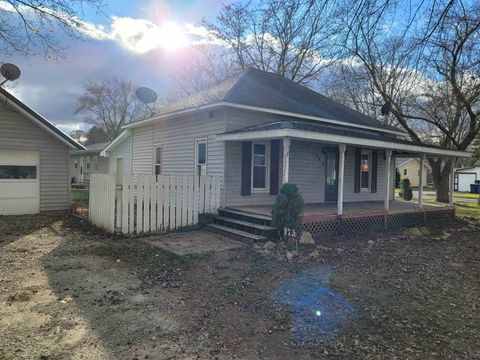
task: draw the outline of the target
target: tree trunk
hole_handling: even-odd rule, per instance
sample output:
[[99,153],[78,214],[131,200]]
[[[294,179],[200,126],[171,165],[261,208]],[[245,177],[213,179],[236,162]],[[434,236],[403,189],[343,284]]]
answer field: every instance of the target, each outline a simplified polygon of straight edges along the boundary
[[439,202],[448,203],[449,201],[450,174],[451,160],[443,161],[443,159],[428,159],[430,165],[432,169],[432,175],[434,186],[436,193],[436,200]]

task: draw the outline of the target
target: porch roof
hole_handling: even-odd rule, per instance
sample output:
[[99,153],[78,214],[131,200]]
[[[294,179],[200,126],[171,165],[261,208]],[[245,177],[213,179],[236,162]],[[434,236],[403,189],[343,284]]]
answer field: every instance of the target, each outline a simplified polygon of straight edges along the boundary
[[270,123],[248,127],[216,135],[218,139],[228,141],[235,141],[276,138],[282,138],[286,137],[296,139],[308,140],[339,144],[388,149],[413,153],[419,153],[438,156],[467,157],[471,157],[471,153],[452,149],[446,149],[432,145],[428,145],[383,134],[378,134],[369,133],[359,130],[342,128],[310,123],[309,122],[289,120],[284,120]]

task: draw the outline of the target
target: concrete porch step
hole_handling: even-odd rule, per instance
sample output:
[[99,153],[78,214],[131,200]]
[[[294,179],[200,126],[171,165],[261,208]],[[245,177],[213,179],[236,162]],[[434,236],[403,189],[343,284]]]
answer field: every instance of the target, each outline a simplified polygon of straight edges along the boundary
[[248,221],[240,220],[234,218],[221,216],[215,216],[215,223],[221,225],[233,228],[239,230],[258,235],[266,237],[275,237],[275,228],[270,226],[254,223]]
[[238,220],[261,225],[267,226],[271,226],[271,217],[266,215],[259,214],[232,209],[228,208],[220,209],[218,211],[219,216]]
[[251,241],[266,241],[267,239],[266,237],[239,230],[229,227],[217,224],[207,224],[207,229],[211,230],[211,231],[225,235],[230,236],[237,239]]

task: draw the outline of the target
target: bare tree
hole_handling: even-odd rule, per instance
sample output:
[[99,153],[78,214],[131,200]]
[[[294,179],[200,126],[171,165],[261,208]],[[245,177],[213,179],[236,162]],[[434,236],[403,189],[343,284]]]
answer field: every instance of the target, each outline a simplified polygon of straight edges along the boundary
[[63,49],[59,40],[61,36],[66,35],[72,38],[81,38],[85,33],[94,31],[94,29],[82,20],[84,8],[88,7],[100,12],[103,5],[103,0],[5,0],[0,8],[0,53],[7,55],[15,53],[26,55],[35,55],[42,52],[46,55],[51,56],[57,54]]
[[102,129],[107,135],[107,140],[110,141],[119,135],[123,126],[132,121],[143,119],[150,113],[146,107],[135,95],[135,91],[137,87],[134,83],[121,79],[113,77],[95,82],[88,82],[84,84],[85,90],[83,95],[79,98],[75,114],[81,113],[86,114],[85,120],[89,123]]
[[[356,13],[353,20],[347,16],[343,21],[346,30],[345,46],[367,71],[370,81],[379,95],[382,103],[388,102],[391,106],[391,112],[399,126],[405,129],[413,140],[460,150],[466,150],[480,131],[480,125],[478,120],[480,99],[480,64],[479,60],[480,12],[479,3],[467,6],[460,1],[440,3],[434,2],[421,11],[418,7],[413,14],[406,16],[401,26],[396,24],[397,29],[388,29],[388,25],[394,22],[394,13],[398,11],[397,4],[389,1],[373,0],[363,2],[363,7]],[[429,158],[438,201],[448,202],[448,178],[451,161],[439,158]],[[422,28],[418,28],[419,16],[427,20]]]
[[222,10],[215,23],[204,23],[213,39],[225,45],[236,58],[238,64],[242,69],[249,66],[279,74],[297,82],[307,85],[313,81],[317,80],[322,70],[331,65],[338,54],[339,47],[332,46],[337,30],[334,19],[336,9],[334,1],[324,0],[268,0],[260,3],[250,2],[246,4],[239,2],[223,6]]
[[221,81],[241,70],[232,56],[225,52],[223,48],[215,48],[208,46],[199,45],[189,49],[191,61],[184,65],[180,71],[172,75],[174,86],[170,92],[167,100],[171,100],[180,97],[190,95],[206,88],[217,82]]

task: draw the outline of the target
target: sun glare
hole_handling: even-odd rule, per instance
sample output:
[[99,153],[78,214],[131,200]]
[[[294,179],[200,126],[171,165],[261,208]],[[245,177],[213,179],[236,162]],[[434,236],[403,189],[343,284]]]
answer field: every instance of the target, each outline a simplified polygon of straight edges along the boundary
[[158,45],[165,50],[174,51],[184,47],[188,45],[188,39],[184,30],[180,25],[174,22],[168,22],[159,27],[159,32]]

